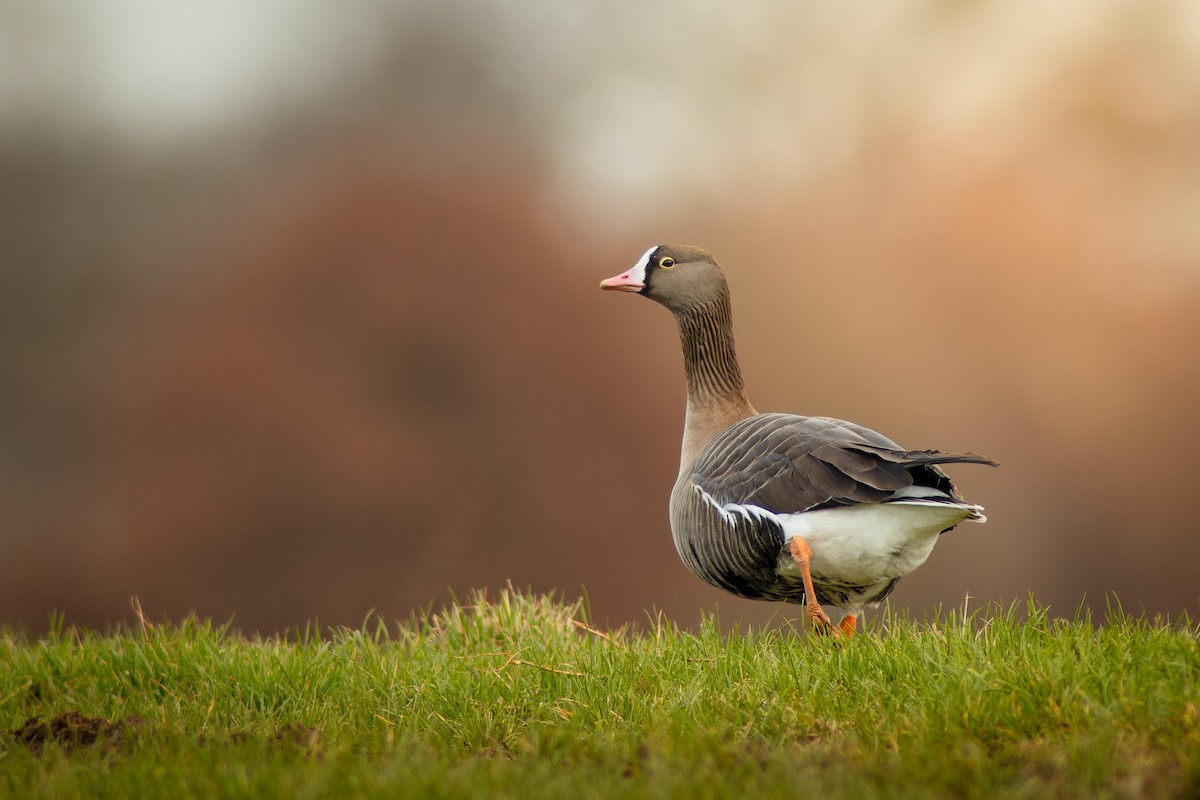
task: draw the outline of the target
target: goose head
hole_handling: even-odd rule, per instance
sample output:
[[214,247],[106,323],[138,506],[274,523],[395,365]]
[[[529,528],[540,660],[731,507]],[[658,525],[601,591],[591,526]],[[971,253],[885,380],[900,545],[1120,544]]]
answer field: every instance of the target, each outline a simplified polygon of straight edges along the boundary
[[720,302],[728,302],[728,286],[722,271],[712,255],[697,247],[664,244],[650,248],[629,270],[601,282],[600,287],[606,290],[635,292],[656,301],[676,313],[702,310]]

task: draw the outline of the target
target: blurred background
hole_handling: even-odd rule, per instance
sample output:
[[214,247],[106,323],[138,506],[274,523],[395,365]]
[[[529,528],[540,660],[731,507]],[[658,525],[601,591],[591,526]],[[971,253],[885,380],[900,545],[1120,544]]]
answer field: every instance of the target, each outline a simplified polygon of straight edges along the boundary
[[92,4],[4,3],[0,17],[0,623],[42,630],[56,608],[72,623],[104,627],[129,618],[132,595],[153,619],[197,612],[250,631],[360,623],[372,609],[389,619],[504,583],[587,598],[599,624],[645,621],[655,608],[688,626],[715,609],[724,623],[767,624],[779,608],[729,597],[688,575],[672,549],[665,505],[676,472],[684,397],[680,358],[671,316],[641,298],[600,293],[596,286],[661,241],[698,244],[714,252],[730,274],[744,371],[757,408],[852,418],[912,447],[979,451],[1005,466],[950,469],[967,497],[988,507],[989,524],[957,528],[891,599],[913,612],[1034,596],[1066,616],[1081,604],[1103,610],[1111,592],[1131,611],[1195,615],[1200,594],[1200,532],[1192,504],[1200,485],[1200,6],[1181,0],[1025,3],[910,0],[865,9],[842,3],[506,2],[360,3],[112,0]]

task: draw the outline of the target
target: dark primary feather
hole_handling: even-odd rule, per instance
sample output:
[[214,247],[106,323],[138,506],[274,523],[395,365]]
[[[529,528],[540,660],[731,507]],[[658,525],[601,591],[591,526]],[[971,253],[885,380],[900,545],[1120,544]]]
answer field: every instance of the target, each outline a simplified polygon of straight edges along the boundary
[[948,477],[935,465],[960,462],[996,465],[993,461],[977,455],[926,450],[908,451],[875,431],[841,420],[785,414],[760,414],[740,421],[718,434],[700,454],[690,469],[692,481],[705,489],[718,503],[751,503],[776,513],[794,513],[831,505],[880,502],[898,490],[911,485],[930,486],[958,497]]

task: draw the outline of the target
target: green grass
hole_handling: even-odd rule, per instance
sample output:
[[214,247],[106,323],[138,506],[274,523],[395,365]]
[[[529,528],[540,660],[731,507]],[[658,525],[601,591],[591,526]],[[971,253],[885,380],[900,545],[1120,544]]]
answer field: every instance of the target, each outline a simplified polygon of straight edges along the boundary
[[90,717],[145,720],[106,744],[29,746],[12,733],[0,734],[0,796],[23,797],[629,797],[1022,797],[1195,797],[1200,795],[1200,651],[1196,628],[1111,615],[1104,625],[1048,619],[1044,609],[1000,610],[919,622],[887,616],[846,645],[788,630],[722,633],[711,619],[693,634],[662,621],[642,631],[601,632],[582,623],[579,605],[506,591],[407,625],[251,640],[204,621],[136,628],[107,635],[62,628],[39,640],[8,632],[0,640],[0,731],[18,730],[29,717],[77,711]]

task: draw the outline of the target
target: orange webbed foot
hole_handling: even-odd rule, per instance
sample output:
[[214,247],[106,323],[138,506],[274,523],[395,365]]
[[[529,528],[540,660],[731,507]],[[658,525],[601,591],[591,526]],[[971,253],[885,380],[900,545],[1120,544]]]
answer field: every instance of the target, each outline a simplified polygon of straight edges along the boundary
[[813,603],[807,606],[807,615],[809,624],[814,632],[821,635],[834,636],[839,635],[839,629],[834,626],[830,618],[819,604]]
[[805,591],[805,599],[809,624],[816,633],[835,637],[839,637],[843,634],[840,628],[834,626],[828,615],[823,609],[817,599],[811,576],[811,549],[806,540],[801,537],[797,536],[791,539],[788,544],[789,551],[799,568]]

